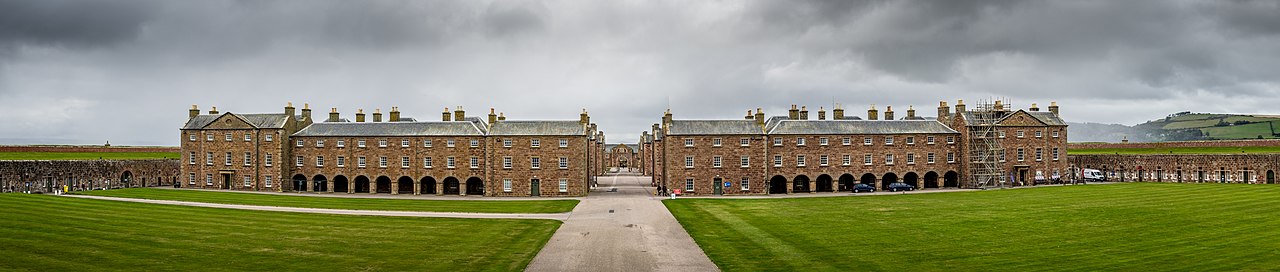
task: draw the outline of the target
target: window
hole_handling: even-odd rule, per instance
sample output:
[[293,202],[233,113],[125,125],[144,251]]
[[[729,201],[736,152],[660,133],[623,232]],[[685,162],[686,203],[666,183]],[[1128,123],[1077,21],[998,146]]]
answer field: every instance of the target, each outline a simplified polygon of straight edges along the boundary
[[365,157],[364,156],[360,156],[358,157],[357,166],[360,168],[365,168],[367,164],[367,161]]
[[819,138],[819,145],[822,146],[826,146],[830,143],[829,142],[828,138],[824,137],[820,137],[822,138]]
[[870,154],[865,154],[864,157],[864,165],[872,165],[873,163],[873,156]]
[[540,169],[540,158],[538,157],[532,157],[530,163],[531,161],[531,168],[534,169]]
[[948,136],[946,139],[946,143],[949,144],[954,144],[954,136]]
[[740,186],[742,191],[748,191],[749,189],[749,178],[744,176],[740,182]]
[[841,139],[842,143],[842,145],[847,146],[851,145],[851,138],[849,137],[845,137]]
[[774,166],[777,167],[781,167],[783,164],[782,156],[774,156]]
[[379,167],[382,168],[386,168],[388,163],[387,161],[387,157],[386,156],[382,156],[380,157],[379,158]]
[[805,138],[801,137],[797,137],[796,141],[796,145],[799,146],[804,146],[805,144]]
[[192,165],[196,164],[196,153],[194,152],[190,152],[189,157],[189,164]]
[[213,165],[213,161],[212,163],[213,157],[213,153],[211,152],[207,152],[206,155],[206,165]]
[[692,139],[684,139],[684,146],[686,147],[690,147],[694,146],[694,140]]
[[388,140],[386,139],[380,139],[378,143],[378,146],[384,148],[388,146]]
[[409,168],[411,164],[410,159],[410,157],[406,156],[402,156],[401,164],[401,168]]
[[324,157],[322,156],[317,156],[316,159],[316,166],[319,167],[323,167],[324,163]]
[[336,147],[342,148],[340,147],[345,147],[345,140],[336,140]]
[[359,148],[363,148],[366,147],[366,140],[360,139],[362,140],[358,140],[357,145]]
[[568,169],[569,163],[568,158],[566,157],[560,157],[559,160],[559,168],[562,169]]
[[269,153],[268,153],[266,154],[265,155],[264,162],[265,166],[269,167],[272,166],[273,162],[273,154]]
[[1020,130],[1019,130],[1017,131],[1016,132],[1016,137],[1019,138],[1024,138],[1024,131]]
[[189,173],[189,177],[188,182],[189,185],[194,185],[195,183],[195,174],[193,173]]
[[233,135],[232,133],[225,133],[225,141],[232,141]]
[[269,188],[273,186],[273,177],[268,175],[269,176],[264,176],[264,186]]
[[776,146],[780,146],[783,144],[783,140],[780,138],[773,138],[773,145]]
[[909,136],[907,137],[906,138],[906,144],[910,145],[914,145],[915,143],[914,136]]
[[469,141],[469,146],[473,148],[478,147],[479,145],[479,140],[477,139],[473,139]]
[[715,168],[721,168],[722,166],[722,157],[720,156],[713,156],[712,161],[712,167]]
[[409,147],[410,145],[410,141],[406,139],[402,139],[401,142],[401,147]]
[[244,175],[246,176],[243,176],[244,187],[251,187],[252,185],[252,177],[248,175]]
[[508,156],[504,157],[503,158],[503,164],[502,164],[504,169],[511,169],[512,167],[512,157]]
[[446,140],[446,147],[451,147],[449,148],[455,147],[455,140],[451,139],[447,139],[449,140]]
[[948,152],[947,155],[947,162],[950,163],[954,163],[955,161],[954,153],[952,152]]
[[252,161],[252,154],[249,152],[245,152],[244,155],[244,160],[243,165],[246,166],[250,166]]
[[232,165],[232,157],[231,152],[226,152],[224,158],[224,165],[228,166]]
[[712,141],[712,146],[717,147],[718,147],[722,146],[722,142],[721,138],[713,138]]
[[344,167],[345,165],[345,157],[343,156],[338,156],[336,162],[336,166],[339,167]]
[[479,168],[479,164],[478,157],[471,157],[470,159],[470,163],[469,167],[472,169],[476,169]]
[[513,143],[514,142],[510,139],[503,139],[503,147],[508,147],[506,148],[512,147]]
[[1053,148],[1051,152],[1052,152],[1052,160],[1056,161],[1059,160],[1059,149],[1057,148]]
[[304,145],[304,140],[297,140],[295,146],[298,147],[303,147]]
[[567,148],[569,143],[568,139],[560,139],[559,142],[559,147],[562,148]]
[[933,153],[927,153],[927,162],[928,164],[932,164],[935,163],[935,154]]
[[1003,150],[1003,149],[998,152],[1000,152],[999,157],[999,161],[1001,162],[1005,162],[1006,160],[1006,150]]
[[866,146],[872,145],[872,138],[870,137],[864,137],[864,145],[868,145]]
[[913,153],[907,153],[906,156],[906,160],[907,164],[915,164],[915,158]]
[[559,179],[559,192],[567,192],[568,180],[564,178],[560,178],[562,179]]
[[1054,138],[1058,138],[1059,136],[1059,131],[1056,130],[1052,132],[1052,137]]
[[1024,149],[1020,148],[1019,148],[1017,150],[1017,158],[1016,156],[1017,161],[1024,161]]
[[691,192],[694,191],[694,179],[692,178],[686,178],[685,185],[685,191]]
[[295,165],[296,166],[300,167],[303,166],[303,160],[304,160],[303,156],[296,156],[296,160]]
[[433,161],[431,157],[424,157],[423,160],[423,167],[426,168],[433,168]]
[[807,164],[805,164],[806,159],[804,155],[797,155],[796,160],[796,166],[799,167],[803,167]]
[[196,135],[193,133],[189,133],[188,135],[189,137],[189,141],[196,141]]
[[[249,133],[245,133],[244,137],[244,141],[247,142],[251,142],[252,140],[252,135]],[[248,178],[248,176],[245,177]]]
[[819,160],[819,165],[822,166],[828,166],[828,155],[820,155]]
[[511,179],[503,179],[503,192],[511,192],[512,190],[512,183]]
[[750,141],[749,138],[741,138],[740,141],[740,146],[748,146],[750,145]]
[[206,186],[212,186],[213,181],[212,174],[206,174]]
[[206,134],[206,141],[212,141],[214,140],[214,136],[211,134]]
[[893,165],[894,163],[894,158],[893,154],[886,154],[885,159],[885,164],[888,165]]
[[1038,161],[1042,161],[1042,154],[1043,148],[1036,148],[1035,156],[1035,160]]
[[885,145],[893,145],[894,139],[892,136],[886,136],[885,139]]
[[314,146],[319,147],[324,147],[324,140],[317,140],[315,141],[316,145]]
[[1005,131],[998,131],[998,136],[996,137],[1001,138],[1006,138],[1006,134]]
[[685,159],[685,167],[688,168],[693,168],[694,166],[694,160],[693,156],[686,156]]
[[423,140],[423,147],[432,147],[432,140],[428,139],[427,140]]
[[446,162],[446,167],[450,169],[452,169],[456,168],[456,161],[455,157],[449,156],[451,157],[447,157]]
[[847,154],[843,155],[842,154],[841,165],[846,166],[850,165],[851,163],[851,156]]
[[749,156],[741,156],[740,159],[740,167],[745,168],[749,167]]
[[[268,134],[265,135],[265,141],[270,142],[274,141],[273,140],[273,134],[268,133]],[[267,177],[268,181],[270,178],[271,177]]]
[[931,145],[935,143],[935,139],[934,136],[926,136],[926,143]]
[[531,147],[537,148],[540,147],[540,139],[531,139]]
[[1034,137],[1038,138],[1042,138],[1043,135],[1041,134],[1044,132],[1037,130],[1036,132],[1035,130]]

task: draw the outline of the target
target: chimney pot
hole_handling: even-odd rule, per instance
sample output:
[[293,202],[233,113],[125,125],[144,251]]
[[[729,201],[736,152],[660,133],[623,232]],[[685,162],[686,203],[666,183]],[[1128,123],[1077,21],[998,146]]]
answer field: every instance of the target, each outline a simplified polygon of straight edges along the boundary
[[871,104],[871,106],[868,110],[868,120],[878,120],[878,112],[876,109],[874,104]]
[[211,111],[210,109],[209,114],[217,114],[219,113],[216,107],[217,106],[211,106]]
[[189,119],[192,118],[196,117],[198,116],[200,112],[197,106],[193,104],[190,110],[189,111]]
[[1059,108],[1055,101],[1051,101],[1051,103],[1049,107],[1048,108],[1049,111],[1055,115],[1058,115],[1059,113]]
[[892,106],[887,106],[886,108],[885,115],[884,113],[885,117],[884,120],[894,120],[894,113],[892,109]]

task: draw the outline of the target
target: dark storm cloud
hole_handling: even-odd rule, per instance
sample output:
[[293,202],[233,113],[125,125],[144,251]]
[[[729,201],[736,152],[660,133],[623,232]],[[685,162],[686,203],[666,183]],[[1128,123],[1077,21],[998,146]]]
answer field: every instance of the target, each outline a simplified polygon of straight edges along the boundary
[[190,103],[235,112],[275,112],[287,101],[312,104],[319,114],[335,106],[347,117],[360,107],[367,112],[397,106],[419,120],[435,120],[442,108],[463,105],[476,116],[492,106],[514,118],[574,119],[586,107],[612,141],[632,141],[670,106],[678,118],[736,118],[759,106],[770,114],[783,114],[790,104],[808,105],[813,110],[843,103],[850,114],[863,115],[869,103],[903,112],[911,104],[923,115],[931,115],[938,100],[1005,98],[1020,107],[1057,100],[1069,121],[1134,123],[1183,110],[1271,114],[1280,98],[1280,3],[1273,1],[691,1],[171,1],[0,1],[0,116],[7,118],[0,130],[0,142],[62,142],[172,145]]

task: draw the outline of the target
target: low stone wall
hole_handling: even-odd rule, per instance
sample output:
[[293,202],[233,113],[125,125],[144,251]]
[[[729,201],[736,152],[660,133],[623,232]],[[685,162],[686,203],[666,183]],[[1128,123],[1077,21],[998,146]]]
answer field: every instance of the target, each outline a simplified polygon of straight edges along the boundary
[[34,192],[47,193],[61,189],[64,184],[73,191],[116,188],[137,187],[171,186],[176,181],[181,181],[179,159],[157,159],[155,160],[64,160],[50,161],[46,160],[0,161],[0,192]]
[[135,146],[112,147],[100,146],[83,146],[61,145],[0,145],[0,152],[175,152],[179,152],[179,147],[157,147]]
[[1067,160],[1074,167],[1102,170],[1111,181],[1179,182],[1251,183],[1275,184],[1276,180],[1276,172],[1280,170],[1280,154],[1180,154],[1128,155],[1100,154],[1102,155],[1068,155]]
[[1274,139],[1264,139],[1260,140],[1224,140],[1200,141],[1153,142],[1139,143],[1068,143],[1068,149],[1085,149],[1108,148],[1159,148],[1182,147],[1251,147],[1274,146],[1280,146],[1280,140]]

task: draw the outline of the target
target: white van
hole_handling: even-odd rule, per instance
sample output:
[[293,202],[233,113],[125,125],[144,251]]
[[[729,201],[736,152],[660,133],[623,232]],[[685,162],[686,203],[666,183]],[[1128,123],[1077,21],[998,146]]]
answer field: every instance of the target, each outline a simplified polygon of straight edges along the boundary
[[1102,171],[1094,169],[1081,169],[1082,178],[1086,180],[1099,181],[1106,181],[1106,177]]

